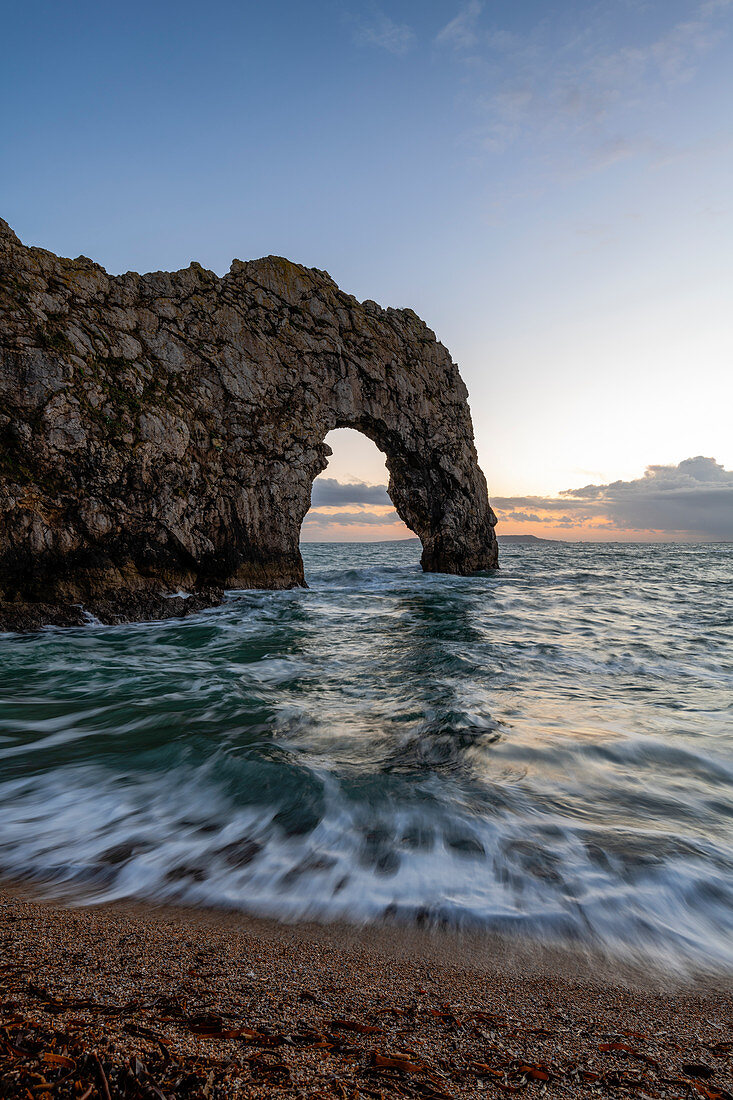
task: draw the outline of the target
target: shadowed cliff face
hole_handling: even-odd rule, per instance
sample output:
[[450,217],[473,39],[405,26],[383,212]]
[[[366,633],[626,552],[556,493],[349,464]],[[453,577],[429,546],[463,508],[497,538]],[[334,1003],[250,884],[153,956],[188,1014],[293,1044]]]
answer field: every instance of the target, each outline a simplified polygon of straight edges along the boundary
[[[496,522],[476,455],[466,389],[446,349],[411,310],[384,309],[342,293],[327,274],[272,257],[234,264],[223,279],[195,264],[184,271],[113,277],[84,256],[72,261],[22,244],[0,219],[0,627],[79,622],[85,609],[108,621],[178,614],[216,601],[225,587],[287,587],[305,583],[298,539],[315,476],[325,468],[330,451],[323,441],[331,428],[352,427],[369,436],[386,455],[390,495],[400,516],[422,540],[424,570],[464,574],[497,566]],[[192,598],[165,598],[183,588]]]

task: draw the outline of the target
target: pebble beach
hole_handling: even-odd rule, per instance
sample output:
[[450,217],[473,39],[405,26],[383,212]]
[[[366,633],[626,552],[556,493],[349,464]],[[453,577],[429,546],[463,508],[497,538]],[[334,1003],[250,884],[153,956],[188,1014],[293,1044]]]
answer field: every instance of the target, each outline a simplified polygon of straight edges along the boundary
[[4,1098],[195,1098],[231,1100],[241,1097],[499,1097],[510,1093],[554,1097],[631,1096],[723,1100],[733,1095],[733,1004],[730,981],[707,974],[680,978],[562,948],[396,926],[288,925],[223,911],[128,904],[77,906],[33,899],[26,891],[7,884],[0,893],[0,1092]]

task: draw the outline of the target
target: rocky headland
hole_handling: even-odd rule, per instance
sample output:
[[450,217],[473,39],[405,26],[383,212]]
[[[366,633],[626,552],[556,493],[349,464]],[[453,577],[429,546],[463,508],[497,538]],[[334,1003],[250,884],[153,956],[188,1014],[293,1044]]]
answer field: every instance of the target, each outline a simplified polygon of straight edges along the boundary
[[0,219],[0,629],[33,629],[44,623],[73,624],[92,614],[107,622],[166,617],[216,603],[226,588],[279,588],[305,584],[299,545],[300,525],[310,506],[312,481],[327,465],[326,434],[335,427],[353,427],[371,438],[387,456],[390,495],[401,518],[421,538],[423,570],[464,574],[497,566],[496,521],[476,454],[466,388],[446,348],[410,309],[384,309],[341,292],[327,273],[274,257],[234,263],[223,278],[193,262],[185,271],[112,276],[88,258],[66,259],[23,244]]

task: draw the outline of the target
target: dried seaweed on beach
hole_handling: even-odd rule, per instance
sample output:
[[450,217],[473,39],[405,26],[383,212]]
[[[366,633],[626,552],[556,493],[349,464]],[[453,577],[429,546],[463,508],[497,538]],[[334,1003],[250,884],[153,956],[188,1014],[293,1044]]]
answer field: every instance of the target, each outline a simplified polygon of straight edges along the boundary
[[[454,953],[441,961],[436,941],[428,981],[421,953],[390,952],[388,932],[380,946],[341,945],[336,931],[309,932],[235,919],[208,924],[194,913],[115,908],[73,911],[37,905],[9,894],[0,907],[0,1095],[5,1100],[236,1100],[241,1097],[405,1098],[409,1100],[456,1100],[463,1097],[636,1097],[640,1100],[733,1100],[733,1010],[725,989],[662,993],[533,968],[462,966]],[[119,943],[135,948],[121,957]]]

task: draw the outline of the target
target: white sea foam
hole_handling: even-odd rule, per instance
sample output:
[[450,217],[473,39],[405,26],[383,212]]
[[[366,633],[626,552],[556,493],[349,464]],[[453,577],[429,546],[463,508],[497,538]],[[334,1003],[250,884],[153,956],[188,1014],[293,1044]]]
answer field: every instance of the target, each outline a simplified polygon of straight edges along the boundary
[[733,750],[730,702],[733,621],[720,611],[733,592],[733,558],[702,548],[552,547],[504,554],[500,575],[469,578],[422,576],[413,544],[391,547],[308,547],[309,591],[233,593],[221,608],[179,621],[0,638],[0,870],[100,900],[133,896],[237,906],[283,918],[401,919],[475,925],[544,939],[584,941],[619,955],[647,955],[678,969],[703,963],[733,972]]

